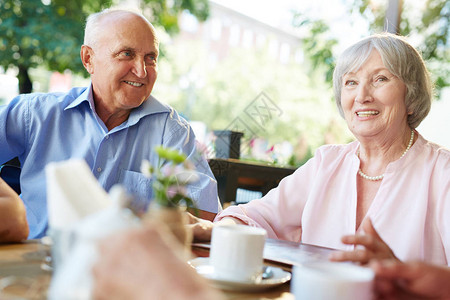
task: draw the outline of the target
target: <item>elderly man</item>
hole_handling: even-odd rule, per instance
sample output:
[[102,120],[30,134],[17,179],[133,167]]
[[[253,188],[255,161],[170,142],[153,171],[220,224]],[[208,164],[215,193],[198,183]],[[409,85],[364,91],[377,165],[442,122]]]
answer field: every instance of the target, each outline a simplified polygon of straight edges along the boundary
[[211,219],[221,209],[217,194],[217,184],[207,163],[196,151],[195,137],[188,123],[171,107],[160,102],[150,95],[156,80],[159,43],[153,26],[140,14],[122,10],[106,10],[89,17],[86,24],[84,44],[81,48],[81,59],[91,78],[91,86],[71,89],[68,93],[30,94],[17,96],[6,106],[0,107],[0,163],[18,156],[22,166],[21,180],[22,198],[25,203],[30,231],[29,238],[36,238],[45,235],[48,223],[44,169],[48,163],[73,158],[81,158],[85,160],[104,189],[108,190],[115,184],[122,183],[135,198],[138,205],[146,206],[152,197],[151,181],[139,172],[142,160],[146,159],[156,166],[159,160],[153,150],[156,145],[179,149],[194,163],[200,179],[189,186],[189,194],[196,202],[201,217]]

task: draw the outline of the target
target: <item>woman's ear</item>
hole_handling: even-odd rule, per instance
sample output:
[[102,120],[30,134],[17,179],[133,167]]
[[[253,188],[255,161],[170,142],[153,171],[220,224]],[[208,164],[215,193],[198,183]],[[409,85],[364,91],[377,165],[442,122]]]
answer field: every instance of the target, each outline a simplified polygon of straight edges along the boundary
[[92,75],[94,72],[94,66],[92,61],[93,59],[94,53],[91,47],[90,47],[86,45],[82,45],[80,52],[80,54],[81,60],[84,66],[88,73]]

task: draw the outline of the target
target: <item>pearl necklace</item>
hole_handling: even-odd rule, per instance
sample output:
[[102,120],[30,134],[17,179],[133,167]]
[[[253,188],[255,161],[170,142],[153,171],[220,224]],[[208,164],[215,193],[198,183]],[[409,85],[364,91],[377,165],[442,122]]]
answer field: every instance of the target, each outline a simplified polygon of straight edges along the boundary
[[[358,174],[365,179],[373,181],[377,181],[382,179],[384,178],[384,174],[383,174],[376,176],[369,176],[362,172],[361,168],[358,169]],[[409,143],[406,149],[400,157],[399,159],[403,157],[408,151],[411,147],[413,143],[414,137],[414,130],[412,130],[411,133],[411,135]],[[357,154],[358,156],[359,158],[359,149]]]

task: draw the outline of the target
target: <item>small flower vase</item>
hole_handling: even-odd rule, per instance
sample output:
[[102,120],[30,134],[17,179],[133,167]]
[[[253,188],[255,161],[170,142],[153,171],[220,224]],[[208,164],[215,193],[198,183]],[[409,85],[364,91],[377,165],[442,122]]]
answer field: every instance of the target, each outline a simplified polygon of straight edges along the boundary
[[147,212],[143,217],[143,221],[150,220],[158,224],[165,224],[166,226],[180,244],[184,250],[183,256],[187,261],[191,256],[191,246],[193,238],[192,230],[189,230],[186,225],[188,224],[188,216],[182,208],[178,207],[167,207],[159,205],[153,201],[152,201]]

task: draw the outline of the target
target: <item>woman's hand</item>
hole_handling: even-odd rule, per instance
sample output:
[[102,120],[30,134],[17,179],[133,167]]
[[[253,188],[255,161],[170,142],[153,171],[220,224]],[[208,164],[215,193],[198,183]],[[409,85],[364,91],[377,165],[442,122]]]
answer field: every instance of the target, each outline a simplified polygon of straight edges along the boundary
[[361,264],[367,264],[372,259],[397,259],[388,245],[383,241],[374,228],[370,219],[366,219],[362,225],[365,233],[364,235],[356,234],[358,235],[353,235],[343,236],[341,240],[344,244],[357,246],[359,245],[364,246],[364,249],[356,249],[352,251],[338,251],[331,254],[330,260],[335,261],[348,261],[357,262]]
[[387,260],[383,261],[376,261],[371,263],[371,267],[374,271],[376,275],[375,288],[377,295],[377,299],[450,299],[450,268],[446,266],[437,266],[428,264],[421,262],[412,262],[402,263],[396,260]]

